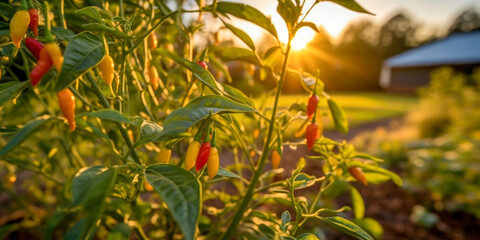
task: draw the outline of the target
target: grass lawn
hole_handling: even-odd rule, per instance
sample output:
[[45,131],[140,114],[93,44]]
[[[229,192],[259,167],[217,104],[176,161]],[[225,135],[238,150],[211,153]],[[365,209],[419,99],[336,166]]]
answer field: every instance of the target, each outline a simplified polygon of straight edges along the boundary
[[[367,123],[374,122],[380,120],[405,114],[410,108],[415,107],[418,102],[418,98],[414,96],[401,95],[397,95],[379,92],[347,92],[343,93],[335,93],[330,95],[345,111],[349,121],[349,126],[352,127]],[[308,99],[308,95],[304,94],[305,95],[283,95],[280,100],[279,107],[286,107],[296,103],[306,103]],[[330,116],[324,116],[322,121],[325,130],[330,130],[334,129],[333,122]],[[298,121],[291,124],[293,125],[287,130],[287,135],[291,135],[300,125],[304,121]],[[320,103],[321,104],[319,109],[328,110],[326,100],[321,98]],[[273,96],[271,101],[273,103]]]

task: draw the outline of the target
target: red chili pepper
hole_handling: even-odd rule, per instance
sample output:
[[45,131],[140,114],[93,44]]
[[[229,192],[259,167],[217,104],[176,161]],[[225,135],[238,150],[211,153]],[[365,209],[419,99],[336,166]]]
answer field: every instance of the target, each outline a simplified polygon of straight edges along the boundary
[[37,60],[37,62],[40,58],[40,52],[43,48],[44,47],[43,43],[40,42],[31,37],[27,37],[25,40],[26,47],[28,48],[28,49]]
[[307,110],[307,115],[309,120],[312,119],[313,116],[317,107],[319,100],[319,99],[318,95],[314,94],[308,99]]
[[312,149],[316,139],[318,139],[319,135],[318,126],[316,123],[317,122],[312,122],[307,126],[306,133],[307,145],[308,149]]
[[205,69],[209,70],[208,69],[208,67],[205,61],[199,60],[197,60],[197,64],[198,64]]
[[367,186],[368,183],[366,178],[361,168],[357,167],[349,167],[348,170],[351,176],[355,178],[356,180],[360,182],[364,185]]
[[46,49],[44,47],[40,52],[40,54],[38,62],[35,68],[31,70],[30,76],[31,82],[34,87],[39,83],[41,79],[49,70],[52,67],[53,63]]
[[211,146],[210,142],[208,141],[207,141],[203,143],[202,144],[198,154],[195,167],[197,172],[201,170],[204,167],[208,160],[210,152]]
[[38,18],[39,20],[38,10],[34,8],[30,8],[28,11],[28,12],[30,16],[30,20],[29,25],[30,29],[34,32],[35,36],[38,37]]

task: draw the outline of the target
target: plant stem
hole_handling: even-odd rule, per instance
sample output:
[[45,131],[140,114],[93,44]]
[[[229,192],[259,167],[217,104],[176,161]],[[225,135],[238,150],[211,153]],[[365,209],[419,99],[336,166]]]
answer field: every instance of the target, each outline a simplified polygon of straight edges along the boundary
[[291,49],[291,38],[290,38],[287,45],[287,49],[285,54],[285,58],[283,63],[281,76],[276,90],[276,94],[271,118],[269,121],[269,127],[266,141],[264,145],[261,158],[255,171],[249,186],[245,195],[237,209],[232,221],[226,231],[222,237],[223,240],[230,239],[236,230],[238,225],[244,214],[253,196],[254,191],[264,167],[267,157],[270,153],[269,148],[273,133],[277,110],[279,97],[280,97],[284,82],[285,78],[287,65],[288,61],[289,53]]
[[[93,88],[94,92],[100,100],[101,104],[106,108],[111,108],[111,107],[108,101],[102,93],[97,84],[94,78],[89,71],[86,75],[88,80],[91,84]],[[129,149],[131,149],[133,145],[129,138],[128,134],[124,128],[121,123],[116,122],[117,127],[119,128],[120,132],[126,143]],[[134,149],[130,152],[134,160],[137,164],[141,165],[141,162],[135,150]]]

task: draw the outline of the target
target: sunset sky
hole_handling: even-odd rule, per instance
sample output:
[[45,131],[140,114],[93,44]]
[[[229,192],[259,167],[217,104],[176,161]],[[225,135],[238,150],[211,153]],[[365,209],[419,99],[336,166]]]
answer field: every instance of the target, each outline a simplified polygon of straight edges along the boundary
[[[307,19],[308,20],[322,26],[334,37],[338,37],[349,22],[357,19],[366,18],[370,19],[380,24],[387,20],[396,13],[402,10],[406,11],[418,23],[423,24],[428,29],[443,29],[447,27],[460,12],[473,6],[475,9],[480,10],[480,0],[357,0],[364,8],[377,15],[373,16],[353,12],[330,2],[323,2],[315,7]],[[237,2],[242,2],[253,6],[259,9],[268,16],[272,16],[272,20],[278,31],[282,41],[286,41],[286,31],[280,17],[276,12],[277,1],[273,0],[268,1],[260,0],[234,0]],[[254,39],[262,34],[260,30],[251,28],[247,24],[250,33]],[[314,34],[305,29],[304,34],[305,38]]]

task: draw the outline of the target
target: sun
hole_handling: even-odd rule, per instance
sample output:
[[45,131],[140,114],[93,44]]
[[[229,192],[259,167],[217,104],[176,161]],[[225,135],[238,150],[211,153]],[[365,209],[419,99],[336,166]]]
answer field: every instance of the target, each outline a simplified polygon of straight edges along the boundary
[[315,35],[315,33],[312,29],[307,27],[304,27],[297,31],[297,32],[295,36],[292,41],[291,45],[293,50],[301,50],[305,48],[308,43],[312,40]]

